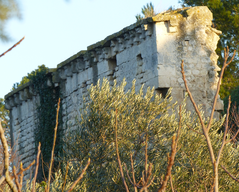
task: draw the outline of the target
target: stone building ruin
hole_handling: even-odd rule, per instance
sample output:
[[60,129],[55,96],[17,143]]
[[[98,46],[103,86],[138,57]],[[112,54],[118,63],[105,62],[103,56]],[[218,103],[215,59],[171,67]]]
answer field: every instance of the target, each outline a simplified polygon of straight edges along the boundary
[[[86,93],[90,85],[96,83],[98,79],[105,77],[112,83],[115,79],[120,83],[125,76],[127,83],[126,89],[130,88],[132,80],[136,78],[136,90],[140,88],[143,83],[147,87],[155,87],[156,92],[165,94],[170,87],[173,88],[171,94],[174,100],[180,102],[184,99],[185,89],[181,73],[181,60],[184,60],[185,72],[189,87],[197,103],[202,105],[206,115],[210,112],[218,79],[217,73],[220,69],[217,65],[217,61],[218,57],[215,51],[221,32],[211,27],[213,18],[212,14],[208,8],[204,6],[199,7],[185,8],[162,13],[153,17],[144,19],[121,30],[92,45],[88,46],[86,51],[81,51],[58,65],[56,69],[51,69],[47,77],[49,82],[49,86],[60,89],[62,96],[63,120],[63,126],[77,127],[75,118],[79,113],[79,109],[82,104],[82,98]],[[5,95],[6,109],[10,110],[11,139],[14,150],[25,166],[27,166],[36,158],[35,149],[34,131],[37,124],[36,107],[39,103],[39,98],[37,93],[33,88],[30,82]],[[222,110],[223,102],[219,99],[215,110]],[[192,105],[188,101],[188,109],[193,110]]]

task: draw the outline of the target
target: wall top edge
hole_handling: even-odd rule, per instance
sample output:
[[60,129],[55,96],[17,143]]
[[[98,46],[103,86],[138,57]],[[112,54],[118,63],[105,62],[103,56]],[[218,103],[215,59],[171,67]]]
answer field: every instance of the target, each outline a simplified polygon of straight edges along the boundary
[[182,8],[171,11],[167,11],[160,13],[153,17],[149,17],[139,21],[126,27],[119,31],[108,36],[104,39],[93,44],[88,46],[87,49],[88,50],[82,50],[76,54],[72,56],[64,61],[57,65],[57,68],[60,68],[64,66],[68,63],[80,57],[83,57],[87,52],[92,51],[98,48],[107,47],[110,45],[111,40],[117,39],[119,37],[124,36],[122,35],[136,28],[142,26],[140,25],[148,24],[156,22],[168,21],[173,17],[171,16],[182,14],[182,12],[186,10],[191,9],[191,7],[184,7],[186,8]]
[[4,96],[5,100],[10,97],[22,90],[23,90],[28,87],[30,86],[31,82],[28,82],[20,86],[16,89],[10,92],[6,95],[5,94],[5,98]]
[[108,43],[112,40],[117,38],[121,36],[129,31],[130,31],[144,24],[148,24],[153,22],[153,21],[152,17],[147,17],[149,18],[146,18],[128,26],[119,31],[108,36],[103,40],[100,41],[87,47],[87,51],[90,51],[99,47],[102,47],[109,46]]
[[153,17],[148,17],[124,28],[121,30],[108,36],[103,40],[99,41],[94,44],[88,46],[87,49],[88,50],[82,50],[76,54],[70,57],[64,61],[57,65],[57,69],[61,68],[68,64],[70,62],[78,58],[82,57],[91,51],[92,51],[98,48],[108,47],[110,46],[110,42],[115,39],[122,36],[126,33],[136,28],[141,26],[142,25],[152,23],[154,22],[152,18]]
[[62,67],[66,65],[68,63],[80,57],[83,57],[87,51],[86,50],[82,50],[80,51],[74,55],[62,62],[57,65],[57,69]]
[[[158,14],[152,17],[149,17],[139,21],[124,28],[118,32],[115,33],[106,37],[105,39],[98,42],[87,47],[87,51],[93,50],[94,49],[100,47],[108,46],[107,43],[108,43],[112,40],[117,38],[121,36],[125,33],[138,27],[144,24],[148,24],[156,22],[168,21],[177,15],[184,15],[184,11],[189,10],[187,9],[192,9],[192,7],[183,7],[185,8],[181,8],[174,10],[170,11],[166,11]],[[208,8],[205,6],[199,6],[197,7]],[[195,8],[194,6],[193,8]]]
[[[204,15],[202,14],[210,12],[209,17],[210,15],[211,21],[212,19],[212,15],[209,9],[205,6],[199,6],[197,7],[186,7],[174,10],[168,11],[163,12],[156,15],[155,16],[146,18],[126,27],[119,31],[106,37],[105,39],[98,42],[87,47],[87,50],[82,50],[69,58],[62,62],[57,65],[57,68],[53,69],[49,69],[49,74],[53,75],[76,59],[90,56],[92,52],[97,51],[97,49],[101,49],[106,47],[110,47],[111,41],[113,41],[124,36],[124,34],[129,33],[134,30],[142,26],[147,25],[158,22],[163,22],[167,21],[170,22],[170,26],[177,26],[179,23],[180,18],[186,18],[194,13],[199,14],[199,16]],[[21,91],[24,91],[24,89],[29,89],[31,84],[30,81],[7,94],[4,98],[6,100],[12,97],[16,94]],[[219,31],[214,31],[219,34],[221,32]]]
[[[209,10],[207,6],[199,6],[195,7],[188,7],[180,8],[175,10],[171,10],[160,13],[152,17],[149,17],[139,21],[126,27],[119,31],[108,36],[104,39],[93,44],[88,46],[86,50],[82,50],[64,61],[57,65],[57,68],[60,68],[64,66],[71,61],[72,61],[80,57],[82,57],[88,52],[93,51],[98,48],[109,47],[111,41],[123,36],[126,33],[140,26],[152,23],[174,20],[174,22],[180,17],[188,17],[186,16],[192,13],[190,12],[199,12],[199,10],[204,11],[205,11]],[[171,25],[173,25],[173,22],[171,22]]]
[[[24,91],[24,89],[26,89],[30,87],[31,86],[31,82],[30,81],[20,86],[16,89],[10,92],[6,95],[4,97],[5,101],[6,100],[11,97],[20,92],[20,91]],[[57,68],[49,68],[49,70],[47,74],[46,75],[48,76],[56,72],[57,70]]]

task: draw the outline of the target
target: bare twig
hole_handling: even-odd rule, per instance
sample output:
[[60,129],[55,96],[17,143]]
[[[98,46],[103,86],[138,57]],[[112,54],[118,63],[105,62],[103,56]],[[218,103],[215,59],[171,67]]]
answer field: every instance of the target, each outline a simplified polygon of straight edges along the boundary
[[[141,190],[143,190],[144,188],[144,190],[149,188],[152,183],[154,180],[155,176],[151,177],[153,178],[147,183],[147,181],[144,186]],[[148,175],[147,180],[149,180],[150,176],[149,176]],[[152,174],[150,170],[150,175]],[[152,164],[151,163],[151,165],[152,165]]]
[[127,176],[131,184],[135,187],[136,187],[136,191],[137,189],[137,188],[133,181],[131,179],[129,175],[129,172],[127,168],[127,166],[124,162],[124,165],[126,170]]
[[126,182],[125,179],[122,166],[120,158],[118,149],[117,134],[117,110],[116,108],[115,118],[116,122],[115,123],[115,140],[116,150],[117,158],[120,170],[122,180],[124,184],[126,191],[129,192],[129,190]]
[[188,94],[193,105],[197,114],[198,114],[200,122],[203,127],[203,130],[205,133],[206,129],[206,128],[203,120],[199,110],[195,102],[189,89],[187,83],[185,74],[184,69],[184,62],[182,59],[181,67],[181,71],[182,75],[186,90],[187,90]]
[[149,166],[147,175],[146,182],[145,182],[147,186],[147,182],[148,183],[150,178],[152,174],[152,163],[150,163]]
[[164,192],[166,189],[167,183],[170,176],[172,167],[174,163],[174,159],[176,154],[175,136],[173,136],[172,141],[171,152],[171,156],[168,155],[168,162],[167,171],[164,179],[162,183],[162,185],[158,190],[158,192]]
[[44,165],[43,156],[41,153],[41,157],[42,167],[42,171],[44,178],[45,181],[47,181],[44,169]]
[[66,182],[68,172],[69,162],[68,160],[66,167],[66,171],[64,179],[64,182],[62,188],[62,192],[64,192],[64,190]]
[[30,169],[31,166],[35,164],[35,159],[31,164],[27,165],[29,166],[25,168],[22,167],[22,163],[21,162],[20,170],[17,174],[17,175],[21,175],[21,174],[29,169]]
[[177,136],[175,140],[175,136],[173,136],[172,141],[171,149],[171,153],[170,157],[168,154],[168,163],[167,170],[164,180],[163,179],[161,187],[158,190],[158,192],[164,192],[166,189],[167,183],[169,178],[170,178],[172,167],[174,163],[175,155],[176,157],[177,148],[177,144],[179,139],[181,126],[182,115],[181,114],[181,104],[179,107],[179,123],[178,125]]
[[188,126],[189,129],[200,135],[204,135],[203,134],[199,132]]
[[133,184],[135,192],[139,191],[137,190],[135,177],[134,168],[133,156],[131,152],[130,156],[131,160],[131,169],[133,180]]
[[5,176],[2,176],[0,179],[0,186],[5,180]]
[[38,148],[37,161],[36,165],[34,178],[32,184],[32,192],[35,192],[35,185],[37,177],[39,164],[39,160],[41,151],[40,149],[41,147],[41,143],[39,142]]
[[228,107],[227,109],[226,120],[224,134],[221,146],[219,150],[217,158],[217,162],[215,163],[219,164],[220,158],[224,147],[226,143],[226,138],[228,130],[229,114],[230,112],[231,98],[229,95]]
[[69,190],[66,192],[71,192],[80,180],[82,179],[85,172],[90,164],[90,159],[89,157],[88,161],[87,165],[86,165],[81,174],[78,178],[73,184]]
[[[146,136],[145,143],[145,178],[146,180],[147,178],[147,164],[148,158],[147,149],[148,145],[147,147],[148,137],[148,133],[146,133],[146,134],[145,138]],[[146,181],[145,179],[145,183],[146,183]]]
[[10,51],[18,45],[24,40],[25,36],[24,37],[10,48],[6,51],[0,55],[1,58],[3,56]]
[[173,182],[172,179],[172,175],[170,173],[170,183],[172,192],[174,192]]
[[[200,112],[197,106],[189,89],[187,83],[184,71],[184,62],[182,59],[181,67],[181,71],[182,75],[186,90],[187,90],[189,96],[191,101],[198,116],[202,127],[203,133],[205,137],[209,151],[212,164],[214,165],[215,159],[215,157],[212,146],[211,141],[208,134],[208,130],[205,125]],[[215,175],[216,171],[213,167],[213,169]],[[215,109],[214,107],[213,111]]]
[[221,166],[224,170],[231,178],[237,182],[239,182],[239,179],[238,179],[231,174],[222,164]]
[[29,166],[24,169],[22,163],[22,161],[20,165],[20,170],[17,174],[17,176],[20,175],[20,191],[22,188],[23,180],[24,172],[28,170],[28,168],[29,170],[31,166],[34,165],[35,161],[35,159],[31,164],[27,165]]
[[209,131],[209,129],[210,129],[213,117],[216,105],[218,96],[220,89],[221,82],[223,77],[224,72],[227,66],[231,63],[234,58],[236,54],[236,50],[234,50],[233,56],[232,56],[230,61],[228,62],[227,62],[229,55],[229,48],[227,47],[228,48],[224,48],[224,61],[223,66],[221,70],[220,76],[218,81],[217,88],[214,98],[214,100],[211,113],[209,122],[207,126],[207,130]]
[[15,184],[14,183],[10,177],[9,172],[9,159],[8,146],[6,138],[4,135],[4,131],[1,124],[1,120],[0,122],[0,137],[4,150],[4,176],[6,181],[10,188],[13,192],[17,192],[18,191]]
[[52,150],[50,164],[49,172],[48,176],[48,180],[47,191],[49,192],[50,186],[51,176],[52,166],[54,158],[54,153],[56,140],[57,132],[58,124],[58,120],[60,105],[60,99],[59,97],[57,110],[56,121],[56,125],[54,129],[54,138]]
[[23,170],[22,172],[23,168],[22,161],[20,164],[20,172],[17,174],[20,174],[20,185],[21,187],[23,182],[23,178],[24,174],[23,176]]
[[217,101],[218,95],[219,94],[221,81],[226,67],[231,63],[235,56],[236,52],[236,50],[235,50],[231,59],[228,63],[227,61],[229,56],[229,48],[227,47],[228,48],[224,48],[224,61],[223,66],[221,70],[220,76],[217,85],[217,89],[215,94],[209,121],[207,125],[207,128],[203,121],[202,117],[195,102],[191,93],[188,87],[184,71],[184,61],[182,60],[181,66],[182,70],[181,71],[186,90],[187,90],[188,94],[196,112],[198,115],[202,128],[203,133],[205,137],[209,151],[212,165],[213,165],[214,179],[213,183],[213,187],[215,192],[218,192],[219,188],[218,179],[218,167],[221,154],[224,146],[228,141],[225,141],[226,136],[228,127],[226,127],[224,134],[224,136],[221,147],[219,150],[217,158],[217,160],[216,160],[209,135],[209,131],[211,127],[211,125],[213,118]]
[[18,192],[21,192],[21,187],[19,183],[18,177],[16,173],[16,168],[14,165],[13,169],[13,173],[15,180],[16,185],[18,190]]

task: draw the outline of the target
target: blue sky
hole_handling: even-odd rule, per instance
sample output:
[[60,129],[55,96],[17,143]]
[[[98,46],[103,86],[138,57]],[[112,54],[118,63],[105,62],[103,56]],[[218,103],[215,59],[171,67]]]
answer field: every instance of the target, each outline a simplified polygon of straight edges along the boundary
[[[141,11],[142,6],[150,2],[146,0],[49,0],[19,0],[22,16],[21,20],[14,19],[8,22],[6,29],[12,39],[9,43],[0,42],[0,54],[5,51],[25,35],[25,40],[19,45],[0,59],[0,98],[3,98],[11,89],[14,83],[21,81],[22,77],[34,70],[40,65],[44,64],[50,68],[55,68],[61,62],[73,55],[82,50],[86,50],[88,46],[97,42],[131,24],[136,22],[135,15]],[[179,9],[178,0],[151,0],[157,12],[161,12],[168,9],[171,5]]]

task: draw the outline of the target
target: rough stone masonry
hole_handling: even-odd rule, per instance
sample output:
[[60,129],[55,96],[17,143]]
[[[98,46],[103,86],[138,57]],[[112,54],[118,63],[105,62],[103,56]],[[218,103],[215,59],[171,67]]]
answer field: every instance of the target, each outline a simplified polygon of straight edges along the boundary
[[[181,60],[184,60],[185,66],[185,72],[189,87],[197,103],[202,105],[206,115],[210,113],[218,78],[217,71],[221,70],[217,65],[217,61],[218,57],[215,52],[221,32],[211,27],[213,16],[209,9],[204,6],[199,7],[185,8],[168,12],[161,13],[153,17],[142,20],[123,29],[88,47],[86,51],[81,51],[58,65],[56,69],[51,69],[47,77],[49,86],[56,87],[60,87],[62,97],[63,119],[63,126],[76,128],[76,118],[79,114],[79,109],[82,104],[82,97],[87,93],[87,89],[91,84],[95,84],[97,80],[106,77],[112,83],[115,79],[120,83],[124,77],[128,83],[126,89],[130,88],[132,80],[136,78],[136,89],[140,88],[143,83],[147,87],[155,87],[156,92],[160,93],[164,96],[168,89],[172,87],[172,98],[180,103],[184,99],[185,89],[181,72]],[[10,112],[11,135],[12,145],[16,154],[26,167],[36,158],[35,150],[34,131],[36,127],[37,121],[36,109],[39,104],[39,96],[30,83],[27,83],[6,95],[5,98],[6,107]],[[223,102],[219,99],[215,110],[222,110]],[[188,102],[188,109],[193,110],[192,105]],[[29,177],[29,171],[25,177]]]

